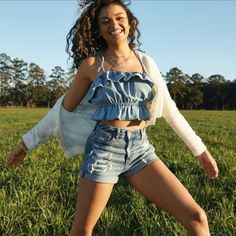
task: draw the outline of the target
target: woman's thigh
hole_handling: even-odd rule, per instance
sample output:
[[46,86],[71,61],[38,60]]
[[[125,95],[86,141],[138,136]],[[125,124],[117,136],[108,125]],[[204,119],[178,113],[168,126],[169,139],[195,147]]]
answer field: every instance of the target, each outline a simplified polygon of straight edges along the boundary
[[100,183],[98,182],[92,181],[81,177],[79,182],[77,202],[76,207],[75,216],[72,228],[72,231],[76,232],[77,229],[92,229],[96,223],[105,207],[110,196],[112,191],[113,185],[113,184]]
[[133,175],[126,178],[128,182],[132,185],[145,197],[156,205],[163,209],[169,213],[182,223],[184,226],[188,227],[191,219],[196,212],[200,212],[201,210],[200,206],[196,203],[190,194],[180,181],[176,177],[164,164],[160,159],[154,161],[137,173]]

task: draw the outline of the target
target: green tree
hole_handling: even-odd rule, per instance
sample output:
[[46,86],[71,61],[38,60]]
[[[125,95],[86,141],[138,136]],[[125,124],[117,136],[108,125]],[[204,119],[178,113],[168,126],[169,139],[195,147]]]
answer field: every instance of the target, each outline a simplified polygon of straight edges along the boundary
[[52,69],[52,73],[49,77],[53,79],[57,79],[59,86],[62,87],[67,88],[67,86],[68,86],[66,77],[64,69],[63,70],[60,66],[56,66]]
[[8,102],[9,98],[8,94],[11,87],[12,75],[12,65],[10,56],[4,53],[1,53],[0,56],[0,104],[2,105],[6,105]]
[[65,93],[68,88],[68,81],[64,70],[59,66],[55,66],[52,70],[52,74],[48,77],[52,79],[48,81],[47,81],[46,85],[48,89],[48,107],[51,107],[60,96]]
[[221,110],[225,108],[225,102],[227,98],[227,89],[229,81],[226,81],[224,77],[224,76],[217,74],[213,75],[212,75],[208,78],[208,82],[209,86],[207,93],[208,91],[207,97],[208,95],[208,101],[213,109]]
[[27,85],[26,87],[27,73],[27,66],[28,64],[22,60],[17,58],[16,58],[12,60],[12,87],[15,88],[11,90],[11,96],[14,103],[19,105],[19,104],[23,105],[26,101],[26,91]]
[[228,84],[227,95],[228,93],[227,100],[227,109],[231,109],[236,110],[236,80],[233,81],[229,83]]
[[28,106],[43,105],[47,104],[47,90],[45,86],[46,80],[45,73],[43,69],[36,64],[34,63],[30,63],[28,71],[28,75],[27,80],[28,80],[27,89],[27,104]]
[[166,79],[169,91],[173,99],[176,103],[179,108],[183,109],[184,107],[184,97],[187,92],[186,87],[186,83],[185,85],[188,76],[184,74],[183,73],[181,70],[176,67],[169,69],[169,72],[167,72],[166,76],[164,76]]
[[42,85],[41,86],[45,84],[46,79],[45,78],[45,73],[43,69],[36,64],[34,63],[30,63],[28,71],[28,77],[27,79],[29,84],[32,84],[34,86],[38,86]]
[[76,74],[76,70],[72,68],[71,67],[67,73],[66,72],[67,83],[68,87],[72,84],[75,78]]
[[198,73],[196,73],[189,77],[186,83],[187,89],[187,93],[185,97],[186,104],[186,108],[189,109],[200,109],[202,104],[203,104],[203,83],[204,77]]

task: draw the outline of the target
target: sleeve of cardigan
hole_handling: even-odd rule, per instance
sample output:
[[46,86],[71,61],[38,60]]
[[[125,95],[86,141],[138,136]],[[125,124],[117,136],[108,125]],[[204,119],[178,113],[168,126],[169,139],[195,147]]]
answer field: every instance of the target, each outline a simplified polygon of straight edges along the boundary
[[169,92],[165,82],[161,75],[159,70],[154,60],[150,57],[149,58],[148,69],[152,71],[153,76],[156,80],[157,86],[160,94],[158,103],[160,107],[160,111],[161,111],[159,115],[163,117],[173,130],[183,141],[191,151],[195,157],[203,153],[206,149],[206,147],[199,136],[195,133],[189,124],[180,112],[177,107],[175,103],[172,99]]
[[37,124],[30,130],[25,134],[22,136],[22,140],[23,140],[27,148],[30,150],[38,146],[42,143],[46,142],[51,137],[54,135],[55,126],[54,109],[52,108],[47,114],[47,115],[42,118],[39,122],[38,124]]
[[197,156],[203,153],[206,149],[206,147],[199,136],[195,133],[189,124],[180,112],[177,107],[175,103],[172,99],[170,95],[167,87],[163,79],[161,78],[162,81],[159,83],[162,83],[161,88],[162,86],[163,94],[163,116],[167,122],[178,136],[180,137],[192,152],[194,156]]

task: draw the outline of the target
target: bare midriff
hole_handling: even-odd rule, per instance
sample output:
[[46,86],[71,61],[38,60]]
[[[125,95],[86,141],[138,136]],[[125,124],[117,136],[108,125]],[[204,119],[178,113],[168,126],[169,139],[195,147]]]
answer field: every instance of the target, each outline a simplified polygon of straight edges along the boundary
[[131,130],[135,130],[144,128],[146,125],[146,121],[144,120],[125,120],[113,119],[115,120],[101,121],[99,122],[101,123],[108,124],[108,125],[118,128],[126,129]]

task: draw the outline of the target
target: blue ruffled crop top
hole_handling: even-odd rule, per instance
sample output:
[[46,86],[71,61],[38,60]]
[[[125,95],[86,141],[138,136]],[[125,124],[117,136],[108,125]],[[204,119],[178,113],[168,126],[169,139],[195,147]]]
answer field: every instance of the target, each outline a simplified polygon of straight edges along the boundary
[[137,72],[104,71],[92,82],[90,89],[91,92],[89,96],[88,101],[90,103],[96,104],[97,108],[92,118],[94,120],[111,120],[115,119],[126,120],[145,120],[149,119],[149,112],[147,108],[147,102],[153,99],[154,93],[152,89],[153,85],[152,81],[146,74]]

